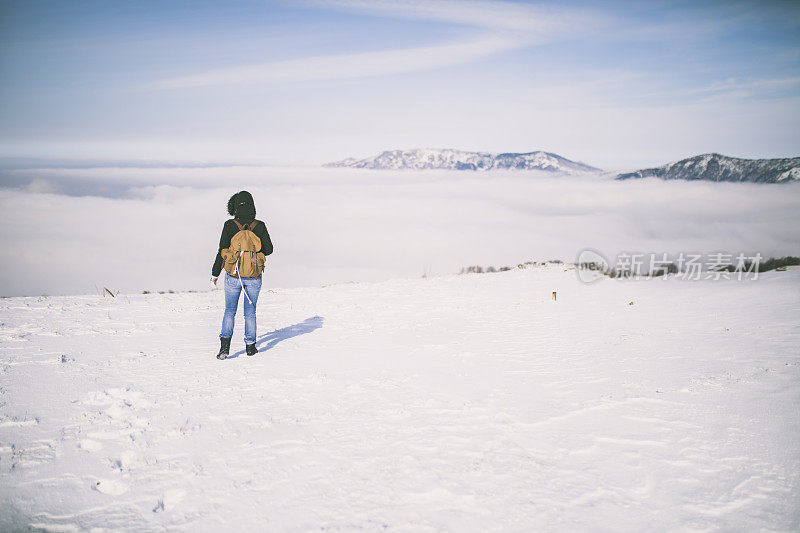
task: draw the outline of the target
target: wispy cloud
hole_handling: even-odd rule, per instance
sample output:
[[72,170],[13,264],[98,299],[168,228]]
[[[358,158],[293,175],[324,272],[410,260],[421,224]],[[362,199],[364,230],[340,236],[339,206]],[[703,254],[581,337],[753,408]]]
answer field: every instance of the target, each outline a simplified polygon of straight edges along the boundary
[[731,78],[720,83],[716,83],[704,88],[698,89],[698,92],[711,92],[726,91],[748,89],[780,89],[800,86],[800,76],[793,76],[791,77],[761,79],[746,81],[742,81],[735,78]]
[[393,50],[322,56],[241,66],[212,70],[200,74],[166,79],[147,85],[145,89],[171,89],[218,85],[279,83],[305,81],[356,78],[396,74],[443,67],[467,63],[524,45],[521,39],[498,36],[488,36],[471,41],[441,45]]
[[320,56],[237,66],[212,70],[196,74],[165,79],[147,85],[145,89],[158,90],[223,85],[248,84],[263,84],[370,77],[404,73],[470,63],[507,51],[543,43],[566,34],[575,34],[597,23],[597,19],[578,11],[542,7],[506,1],[489,2],[485,1],[419,0],[310,0],[302,5],[318,8],[345,11],[382,17],[433,20],[472,28],[475,33],[472,39],[429,46],[348,54]]
[[386,17],[432,20],[489,29],[527,32],[528,36],[546,39],[569,27],[576,28],[582,27],[593,18],[597,22],[596,14],[589,16],[588,12],[574,9],[562,9],[507,1],[451,0],[309,0],[306,4]]
[[746,80],[731,78],[704,86],[690,89],[668,91],[652,92],[640,95],[650,101],[654,99],[679,99],[699,102],[706,101],[713,101],[723,98],[747,99],[760,98],[770,98],[781,95],[787,98],[796,98],[796,94],[800,87],[800,76],[791,76],[787,77]]

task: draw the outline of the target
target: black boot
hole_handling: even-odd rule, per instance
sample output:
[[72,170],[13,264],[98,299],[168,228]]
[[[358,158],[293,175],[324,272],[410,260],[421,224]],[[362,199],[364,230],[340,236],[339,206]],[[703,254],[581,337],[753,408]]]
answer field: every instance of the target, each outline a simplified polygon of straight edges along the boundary
[[221,346],[219,352],[217,356],[218,359],[222,360],[226,359],[229,353],[231,338],[220,338]]
[[254,342],[253,344],[247,344],[246,347],[246,352],[248,356],[251,356],[258,352],[258,351]]

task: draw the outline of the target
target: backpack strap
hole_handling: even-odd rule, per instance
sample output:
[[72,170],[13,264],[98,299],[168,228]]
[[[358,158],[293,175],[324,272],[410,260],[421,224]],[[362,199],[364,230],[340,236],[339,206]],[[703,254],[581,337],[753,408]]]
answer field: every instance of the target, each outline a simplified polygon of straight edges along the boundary
[[236,224],[238,227],[240,231],[246,228],[251,231],[255,228],[259,221],[254,219],[253,221],[247,224],[242,224],[238,221],[236,219],[232,219]]

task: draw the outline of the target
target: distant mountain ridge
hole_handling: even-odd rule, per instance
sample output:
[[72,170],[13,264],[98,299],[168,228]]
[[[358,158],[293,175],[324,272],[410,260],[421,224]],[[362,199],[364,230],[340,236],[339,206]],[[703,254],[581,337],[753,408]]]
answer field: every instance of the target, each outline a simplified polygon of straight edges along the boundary
[[349,158],[324,165],[326,167],[344,167],[374,169],[413,170],[436,169],[465,170],[492,170],[496,169],[537,170],[568,173],[580,173],[601,172],[601,170],[586,164],[572,161],[556,154],[542,151],[536,151],[525,153],[501,153],[473,152],[450,149],[413,149],[411,150],[397,150],[385,151],[378,155],[360,160]]
[[621,180],[654,177],[666,180],[698,180],[722,182],[788,183],[800,181],[800,157],[776,159],[745,159],[726,156],[716,153],[699,155],[657,167],[644,169],[633,172],[617,174],[616,180]]

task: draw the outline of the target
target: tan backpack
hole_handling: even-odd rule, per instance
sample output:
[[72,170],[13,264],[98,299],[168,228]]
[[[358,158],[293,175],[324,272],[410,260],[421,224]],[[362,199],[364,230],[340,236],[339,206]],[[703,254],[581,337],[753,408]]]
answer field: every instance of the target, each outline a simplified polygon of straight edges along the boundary
[[264,271],[265,255],[261,251],[261,239],[252,231],[259,222],[258,219],[244,225],[233,219],[240,230],[231,238],[230,247],[222,250],[221,254],[224,261],[224,268],[229,275],[236,277],[257,277]]

